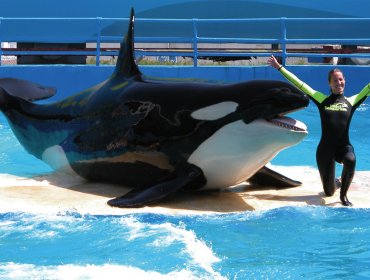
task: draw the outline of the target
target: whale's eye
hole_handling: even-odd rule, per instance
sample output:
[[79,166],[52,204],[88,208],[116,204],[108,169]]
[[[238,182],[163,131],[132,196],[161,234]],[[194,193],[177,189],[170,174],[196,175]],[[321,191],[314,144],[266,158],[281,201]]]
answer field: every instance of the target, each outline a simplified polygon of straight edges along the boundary
[[286,87],[280,87],[278,88],[271,88],[270,91],[272,93],[282,93],[287,94],[292,92],[290,88]]
[[282,87],[284,88],[280,88],[280,92],[285,93],[291,93],[291,89],[286,87]]

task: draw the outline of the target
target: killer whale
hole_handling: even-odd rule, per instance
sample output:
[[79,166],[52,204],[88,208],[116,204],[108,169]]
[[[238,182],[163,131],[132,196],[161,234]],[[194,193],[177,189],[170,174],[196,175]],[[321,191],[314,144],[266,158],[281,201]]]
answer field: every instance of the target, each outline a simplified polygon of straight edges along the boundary
[[120,184],[132,187],[132,191],[120,197],[108,201],[108,205],[120,207],[136,207],[156,202],[182,190],[194,190],[226,188],[247,180],[259,183],[285,186],[295,186],[301,184],[275,172],[264,166],[280,151],[299,142],[308,134],[305,125],[284,115],[308,106],[308,98],[294,86],[282,81],[250,81],[227,85],[187,82],[169,82],[147,79],[140,71],[134,58],[134,13],[132,9],[127,34],[122,42],[115,70],[109,79],[93,87],[58,102],[47,104],[39,104],[32,101],[48,98],[55,94],[55,89],[34,84],[23,80],[7,78],[0,79],[0,108],[6,117],[15,135],[26,150],[55,169],[75,173],[88,180]]

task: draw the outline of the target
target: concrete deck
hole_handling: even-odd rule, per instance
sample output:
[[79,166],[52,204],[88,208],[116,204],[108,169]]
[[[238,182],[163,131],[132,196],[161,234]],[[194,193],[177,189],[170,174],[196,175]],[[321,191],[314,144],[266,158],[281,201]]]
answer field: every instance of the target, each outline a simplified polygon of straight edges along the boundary
[[[224,213],[246,211],[265,210],[287,206],[317,206],[342,207],[339,198],[339,190],[331,197],[326,197],[323,192],[318,172],[317,170],[309,167],[287,167],[275,166],[272,168],[294,179],[302,181],[303,185],[295,188],[283,189],[277,189],[273,186],[262,187],[245,184],[241,184],[219,192],[181,193],[158,204],[140,208],[128,209],[112,208],[105,203],[110,199],[125,194],[130,189],[119,186],[96,183],[89,183],[77,178],[70,177],[63,174],[55,174],[33,178],[23,178],[0,173],[0,213],[20,211],[35,213],[54,213],[66,211],[73,211],[83,214],[120,215],[124,214],[142,212],[181,214]],[[370,208],[370,171],[361,171],[356,173],[348,194],[349,200],[358,208]]]

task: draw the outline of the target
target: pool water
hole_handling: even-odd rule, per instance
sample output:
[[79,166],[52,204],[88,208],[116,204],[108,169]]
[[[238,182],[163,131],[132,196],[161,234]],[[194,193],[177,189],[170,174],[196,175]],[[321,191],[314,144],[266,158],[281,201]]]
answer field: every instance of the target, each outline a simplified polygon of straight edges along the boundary
[[[132,214],[120,216],[85,216],[75,212],[39,215],[21,212],[13,213],[0,213],[0,279],[107,279],[112,277],[122,279],[308,279],[370,279],[370,209],[315,207],[286,207],[273,210],[227,214],[189,215]],[[27,177],[52,171],[47,165],[27,154],[14,137],[4,117],[0,114],[0,172]],[[316,167],[314,152],[321,132],[317,108],[312,104],[306,109],[291,115],[306,123],[309,129],[309,136],[300,144],[281,152],[272,162],[276,165]],[[370,110],[367,102],[359,108],[353,119],[350,133],[357,157],[357,170],[370,170],[370,129]]]
[[0,215],[0,279],[107,279],[112,276],[116,279],[304,279],[362,279],[370,276],[370,211],[342,208],[308,207],[292,208],[288,207],[262,212],[246,212],[235,214],[224,214],[187,216],[177,215],[139,214],[120,216],[82,216],[77,213],[61,213],[57,215],[37,215],[22,213],[6,213]]

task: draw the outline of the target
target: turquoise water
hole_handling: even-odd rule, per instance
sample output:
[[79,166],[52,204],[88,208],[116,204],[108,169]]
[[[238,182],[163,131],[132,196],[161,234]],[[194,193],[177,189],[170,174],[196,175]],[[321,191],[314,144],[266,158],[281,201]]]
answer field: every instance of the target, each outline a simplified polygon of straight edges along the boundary
[[250,212],[222,215],[177,216],[149,214],[140,214],[120,216],[84,216],[74,213],[62,213],[58,215],[34,215],[22,213],[8,213],[0,215],[0,279],[109,279],[108,277],[115,279],[363,279],[370,276],[370,211],[340,208],[308,207],[299,208],[282,208],[265,212]]
[[[133,214],[121,216],[83,216],[78,213],[66,213],[38,215],[20,212],[0,214],[0,279],[109,279],[183,279],[370,279],[370,211],[366,209],[314,207],[287,207],[263,212],[245,212],[234,214],[182,215]],[[26,153],[15,139],[4,118],[0,114],[0,173],[24,176],[31,176],[51,171],[49,167]],[[294,117],[306,123],[310,134],[303,142],[282,152],[273,160],[272,164],[288,166],[303,165],[315,167],[315,151],[320,134],[319,120],[316,107],[310,105],[306,110],[294,113]],[[356,113],[352,123],[351,138],[357,153],[357,170],[370,170],[369,104],[363,104]]]

